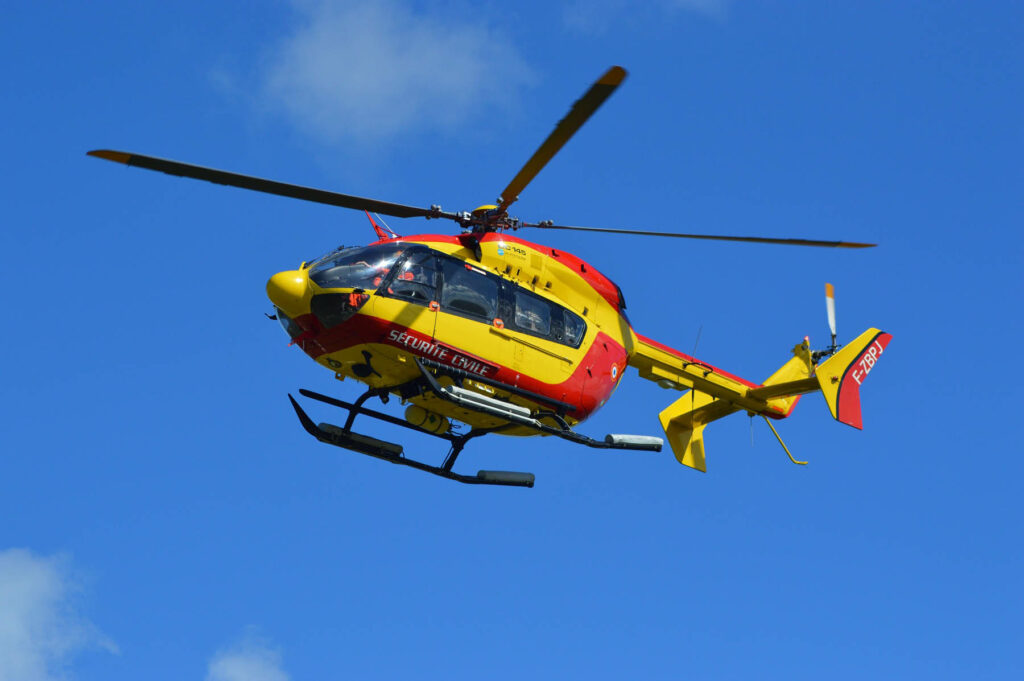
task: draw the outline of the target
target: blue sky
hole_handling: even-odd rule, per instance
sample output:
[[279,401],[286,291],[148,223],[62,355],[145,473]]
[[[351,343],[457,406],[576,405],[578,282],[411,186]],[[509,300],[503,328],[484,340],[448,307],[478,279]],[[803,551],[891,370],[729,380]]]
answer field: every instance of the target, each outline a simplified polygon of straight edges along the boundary
[[[1022,36],[1024,13],[1015,2],[860,3],[687,1],[522,3],[310,2],[30,3],[6,7],[0,33],[4,69],[5,229],[0,230],[0,283],[7,292],[0,430],[0,678],[271,680],[433,678],[1010,678],[1022,674],[1022,473],[1015,363],[1022,285]],[[461,466],[533,471],[534,490],[470,488],[320,445],[302,432],[284,396],[300,386],[352,398],[358,386],[334,382],[264,318],[266,278],[341,243],[368,243],[373,235],[361,214],[114,166],[85,156],[89,148],[125,149],[392,201],[464,211],[491,201],[585,88],[612,63],[631,71],[623,86],[524,193],[513,214],[569,224],[879,242],[879,249],[853,252],[551,233],[545,243],[581,256],[622,285],[637,331],[690,352],[731,371],[758,381],[771,374],[805,333],[825,344],[823,281],[835,283],[841,340],[877,325],[895,337],[864,390],[864,432],[834,423],[819,395],[806,398],[779,430],[806,468],[791,466],[764,425],[737,414],[706,429],[709,472],[701,476],[662,454],[595,453],[558,442],[493,438],[466,449]],[[629,372],[614,399],[582,430],[659,434],[657,415],[675,396]],[[446,226],[395,219],[390,226],[406,235]],[[405,449],[440,459],[436,443],[412,437]]]

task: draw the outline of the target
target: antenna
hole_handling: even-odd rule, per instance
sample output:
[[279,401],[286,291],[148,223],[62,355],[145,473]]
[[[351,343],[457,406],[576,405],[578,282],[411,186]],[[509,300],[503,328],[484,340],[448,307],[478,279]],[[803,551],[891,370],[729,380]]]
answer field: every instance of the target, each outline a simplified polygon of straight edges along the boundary
[[392,238],[399,238],[399,235],[395,232],[390,227],[383,218],[380,214],[376,214],[377,219],[383,224],[385,229],[389,232]]
[[[703,324],[701,324],[698,329],[695,341],[693,350],[692,355],[695,359],[697,348],[699,344],[703,327]],[[695,411],[695,394],[696,392],[695,387],[691,387],[690,393],[691,395],[691,411]]]

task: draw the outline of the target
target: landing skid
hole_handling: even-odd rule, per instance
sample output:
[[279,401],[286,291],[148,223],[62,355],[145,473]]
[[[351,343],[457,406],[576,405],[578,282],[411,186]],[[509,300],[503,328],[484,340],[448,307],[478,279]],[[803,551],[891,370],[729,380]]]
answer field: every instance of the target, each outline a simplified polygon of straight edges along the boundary
[[[322,442],[397,464],[407,466],[462,483],[506,486],[533,487],[535,476],[530,473],[480,470],[474,477],[457,473],[452,470],[459,455],[469,440],[511,427],[524,427],[540,434],[551,435],[592,448],[649,451],[660,451],[663,445],[660,438],[626,435],[609,435],[602,441],[574,432],[564,420],[567,404],[547,401],[555,410],[532,410],[497,399],[487,397],[461,387],[463,379],[478,381],[477,376],[431,363],[417,361],[422,377],[405,384],[388,388],[372,388],[351,403],[304,389],[298,391],[304,396],[346,410],[348,417],[343,427],[313,421],[290,394],[289,399],[305,430]],[[506,420],[507,424],[492,428],[474,428],[463,434],[431,432],[399,418],[362,406],[370,397],[379,397],[385,404],[393,391],[405,398],[428,393],[467,410]],[[352,427],[358,414],[448,441],[451,449],[440,467],[405,457],[403,446],[353,432]],[[450,377],[455,381],[455,385],[442,386],[431,369]],[[521,395],[526,391],[489,380],[490,385]],[[557,427],[541,422],[540,418],[553,420]]]
[[435,466],[404,457],[402,446],[351,432],[351,423],[347,430],[330,424],[315,424],[290,394],[289,399],[305,430],[322,442],[360,453],[396,464],[403,465],[463,483],[507,486],[534,487],[534,474],[500,471],[479,471],[476,476],[464,475],[451,471],[456,459],[468,440],[486,434],[492,430],[472,430],[464,435],[436,434],[384,413],[353,404],[304,389],[300,389],[301,395],[348,410],[351,421],[360,414],[447,440],[452,444],[449,453],[442,466]]

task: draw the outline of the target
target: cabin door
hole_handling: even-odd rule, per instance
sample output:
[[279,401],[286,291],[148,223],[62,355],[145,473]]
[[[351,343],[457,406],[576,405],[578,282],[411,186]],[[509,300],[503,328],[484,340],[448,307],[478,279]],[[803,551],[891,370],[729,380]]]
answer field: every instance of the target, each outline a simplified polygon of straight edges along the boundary
[[506,333],[502,333],[503,321],[500,317],[502,281],[499,277],[455,258],[441,257],[441,290],[435,330],[435,339],[438,345],[438,361],[469,372],[493,378],[500,369],[513,367],[513,347]]
[[378,289],[373,301],[373,315],[387,324],[384,333],[388,344],[409,350],[414,355],[429,356],[434,342],[438,307],[438,290],[440,278],[437,260],[433,251],[424,250],[412,254],[398,265],[388,280],[386,287]]

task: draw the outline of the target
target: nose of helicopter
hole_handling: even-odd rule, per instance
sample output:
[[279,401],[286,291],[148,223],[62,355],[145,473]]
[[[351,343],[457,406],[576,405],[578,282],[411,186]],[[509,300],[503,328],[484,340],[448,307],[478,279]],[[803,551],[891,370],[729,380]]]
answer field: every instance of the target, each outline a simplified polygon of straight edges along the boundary
[[267,294],[272,303],[286,314],[293,319],[310,312],[310,297],[307,270],[291,270],[277,273],[270,278],[267,284]]

